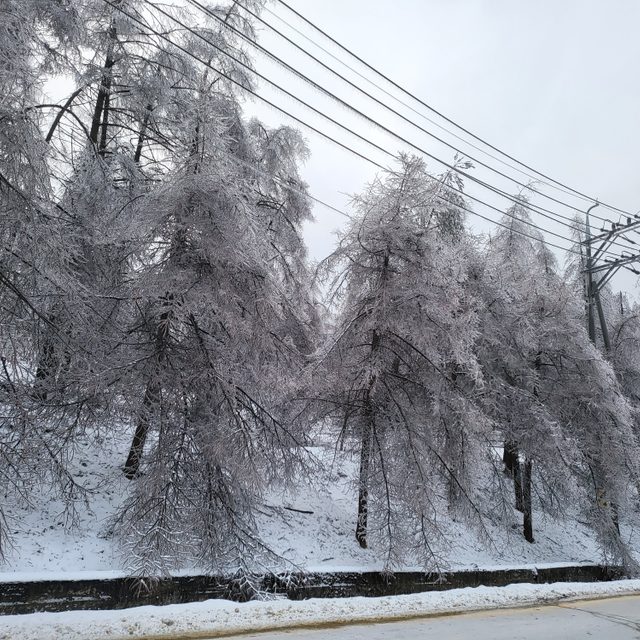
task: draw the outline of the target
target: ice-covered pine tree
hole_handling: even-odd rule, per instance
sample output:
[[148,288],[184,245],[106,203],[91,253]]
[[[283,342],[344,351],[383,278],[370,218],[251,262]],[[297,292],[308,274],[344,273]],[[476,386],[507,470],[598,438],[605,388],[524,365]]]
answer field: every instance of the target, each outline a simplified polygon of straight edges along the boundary
[[[546,406],[546,397],[541,395],[541,378],[555,355],[548,353],[552,346],[547,339],[553,323],[565,305],[561,281],[556,272],[555,261],[542,242],[542,237],[528,224],[527,199],[522,195],[501,220],[502,225],[488,243],[480,276],[473,280],[477,294],[484,300],[479,347],[479,354],[486,380],[485,404],[503,437],[505,471],[513,481],[516,508],[524,514],[524,536],[530,543],[534,540],[532,514],[532,474],[537,457],[550,464],[548,469],[558,475],[546,484],[558,491],[568,480],[566,466],[555,458],[562,436]],[[510,508],[506,506],[505,519],[511,520]]]
[[478,353],[486,381],[485,406],[503,435],[506,470],[514,480],[515,504],[524,514],[524,536],[533,541],[532,494],[538,495],[538,506],[558,514],[577,504],[586,511],[604,543],[616,549],[619,557],[626,553],[615,528],[615,503],[627,503],[629,494],[625,484],[637,474],[636,447],[629,407],[609,366],[587,336],[584,318],[584,304],[558,270],[553,256],[531,225],[526,198],[522,195],[501,221],[502,226],[488,242],[484,271],[474,284],[475,291],[484,300]]
[[[31,395],[32,369],[39,328],[48,323],[46,300],[66,289],[68,278],[68,263],[73,254],[59,222],[69,214],[54,204],[52,175],[48,163],[50,155],[42,130],[46,122],[42,101],[42,88],[49,74],[57,72],[73,42],[73,37],[78,25],[74,6],[63,0],[7,0],[0,5],[0,365],[0,403],[3,407],[0,423],[0,486],[5,504],[15,500],[27,501],[30,489],[45,480],[55,489],[69,497],[75,497],[77,487],[68,474],[62,443],[43,427],[39,403]],[[2,507],[0,507],[0,559],[4,552],[6,537]],[[64,334],[57,337],[64,342]]]
[[[127,340],[121,329],[125,326],[128,274],[134,267],[130,258],[140,247],[133,221],[133,210],[162,174],[170,139],[162,136],[154,117],[161,118],[167,94],[182,76],[178,59],[169,65],[170,51],[152,46],[149,30],[128,18],[127,14],[140,15],[143,3],[138,0],[129,0],[110,5],[97,0],[87,0],[76,5],[81,27],[75,37],[76,54],[68,59],[63,69],[75,79],[77,85],[53,112],[46,136],[58,186],[59,205],[70,214],[62,222],[63,231],[73,255],[70,265],[70,278],[65,291],[51,300],[48,311],[48,324],[42,328],[35,377],[36,394],[50,406],[57,403],[62,407],[93,396],[113,420],[117,405],[105,401],[113,396],[118,373],[108,369],[109,356]],[[66,342],[57,339],[61,333],[68,337]]]
[[[125,541],[129,568],[136,573],[158,575],[188,557],[205,570],[251,569],[271,555],[258,533],[253,515],[266,486],[284,485],[307,461],[302,438],[285,422],[286,394],[311,347],[312,306],[306,298],[310,289],[300,229],[311,213],[296,166],[307,151],[298,133],[286,127],[273,130],[243,120],[240,106],[241,92],[214,69],[220,69],[247,84],[251,80],[195,35],[184,44],[211,66],[191,65],[164,116],[172,134],[171,169],[137,208],[136,226],[148,240],[138,257],[133,288],[137,295],[130,331],[132,347],[122,365],[129,384],[121,385],[123,400],[133,411],[135,431],[124,471],[134,481],[117,529]],[[233,2],[225,8],[226,21],[252,35],[251,28]],[[230,36],[223,25],[200,28],[200,33],[220,46]]]
[[388,567],[393,567],[406,555],[420,558],[425,566],[433,566],[437,556],[432,549],[439,533],[437,513],[448,505],[462,513],[479,515],[476,473],[487,459],[488,423],[476,408],[473,397],[482,380],[473,350],[477,331],[475,305],[465,289],[467,242],[461,229],[462,212],[445,179],[430,177],[421,159],[403,156],[398,168],[381,175],[352,203],[357,213],[333,253],[321,267],[333,277],[331,295],[339,315],[311,384],[318,412],[352,445],[359,460],[356,538],[360,545],[381,544],[386,550]]

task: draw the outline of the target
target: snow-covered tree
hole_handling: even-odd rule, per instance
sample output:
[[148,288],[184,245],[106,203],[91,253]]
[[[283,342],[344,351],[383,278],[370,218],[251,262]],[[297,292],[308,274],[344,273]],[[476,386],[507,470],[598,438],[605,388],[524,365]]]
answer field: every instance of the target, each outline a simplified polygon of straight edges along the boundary
[[[25,499],[32,485],[44,479],[66,495],[74,495],[76,486],[68,474],[60,443],[36,422],[41,412],[29,393],[33,374],[29,366],[32,361],[38,327],[48,322],[47,305],[48,296],[58,294],[68,281],[68,263],[74,254],[63,234],[60,221],[68,214],[52,201],[53,190],[47,145],[43,135],[44,113],[41,107],[43,86],[48,74],[57,70],[69,47],[77,25],[75,10],[71,3],[53,0],[7,0],[0,7],[0,359],[0,403],[5,409],[0,420],[0,483],[7,502],[14,498]],[[0,506],[0,558],[3,554],[6,533]]]
[[[7,453],[7,473],[25,461],[15,455],[17,424],[32,439],[47,434],[42,449],[54,451],[60,474],[77,438],[87,428],[115,428],[121,418],[133,420],[136,430],[125,472],[133,479],[144,459],[145,480],[133,482],[131,499],[120,518],[135,570],[149,573],[187,549],[209,567],[241,563],[261,547],[253,521],[253,507],[266,483],[285,481],[306,456],[284,421],[288,384],[313,347],[315,319],[300,228],[311,212],[297,169],[307,150],[299,134],[288,127],[270,129],[243,119],[240,106],[242,87],[250,84],[249,72],[224,54],[225,50],[246,63],[250,61],[229,25],[254,38],[253,26],[235,2],[211,8],[222,21],[200,19],[193,29],[175,29],[170,19],[161,27],[143,2],[128,0],[109,4],[92,0],[73,3],[41,1],[3,5],[0,18],[15,41],[2,40],[9,63],[0,67],[5,98],[0,122],[7,188],[0,192],[16,215],[3,221],[3,242],[16,256],[3,293],[10,332],[3,333],[3,400],[14,408],[1,454]],[[45,105],[36,88],[53,65],[42,63],[45,55],[55,58],[55,71],[75,78],[76,87],[60,105]],[[177,47],[152,33],[154,26],[213,67],[206,68]],[[27,279],[39,303],[36,308],[19,280]],[[16,330],[24,337],[10,355],[5,345],[16,345]],[[81,490],[65,475],[69,494]],[[191,523],[191,535],[184,536],[184,523]],[[60,31],[59,49],[50,37]],[[191,18],[178,7],[175,16]],[[32,441],[24,452],[39,450]]]
[[313,383],[320,413],[354,442],[359,458],[356,539],[363,548],[369,544],[369,532],[387,548],[387,566],[392,567],[407,553],[416,553],[427,567],[434,564],[433,544],[438,533],[437,514],[441,504],[439,496],[443,488],[452,507],[468,513],[479,514],[474,470],[486,460],[488,424],[476,407],[472,397],[481,384],[480,372],[473,351],[477,327],[474,301],[465,292],[467,246],[456,225],[441,224],[445,208],[460,213],[442,194],[448,187],[428,174],[421,159],[404,156],[398,168],[377,178],[353,203],[357,213],[336,249],[322,267],[333,275],[332,296],[339,313]]
[[[592,515],[591,521],[602,534],[602,540],[624,554],[618,535],[610,526],[616,522],[615,504],[624,502],[628,494],[625,485],[629,476],[637,474],[637,444],[633,434],[630,410],[610,367],[588,337],[584,317],[584,303],[558,271],[553,256],[532,227],[525,197],[521,197],[501,221],[503,227],[490,239],[484,272],[476,289],[484,301],[479,354],[486,382],[485,405],[503,434],[506,471],[513,477],[517,508],[524,512],[524,535],[533,542],[532,511],[532,492],[535,487],[540,507],[556,510],[578,502]],[[537,479],[532,486],[532,471]]]
[[[253,513],[266,486],[287,482],[307,461],[302,439],[286,422],[286,395],[311,346],[312,305],[308,299],[310,288],[300,231],[311,212],[296,167],[307,151],[298,133],[287,128],[273,130],[242,120],[238,91],[212,70],[193,65],[189,91],[184,84],[162,116],[171,133],[170,169],[135,209],[137,233],[143,238],[131,287],[132,313],[129,348],[121,353],[127,360],[111,366],[124,372],[118,384],[125,404],[132,411],[136,427],[124,472],[132,481],[131,493],[117,526],[128,550],[129,567],[139,575],[167,571],[185,555],[206,569],[250,568],[271,554],[260,540]],[[245,28],[244,19],[230,8],[226,18]],[[208,50],[205,57],[216,67],[221,55]],[[209,36],[219,43],[227,33],[223,27]]]

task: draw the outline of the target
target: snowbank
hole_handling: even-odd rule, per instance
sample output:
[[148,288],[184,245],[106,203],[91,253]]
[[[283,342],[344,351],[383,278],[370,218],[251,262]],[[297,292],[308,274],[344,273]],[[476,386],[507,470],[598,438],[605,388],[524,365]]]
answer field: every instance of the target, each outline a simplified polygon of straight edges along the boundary
[[505,608],[566,599],[603,597],[640,592],[640,580],[625,580],[605,583],[559,583],[544,585],[519,584],[502,587],[482,587],[381,598],[314,599],[303,601],[288,601],[282,600],[242,604],[226,601],[214,600],[198,603],[157,607],[148,606],[116,611],[83,611],[63,613],[44,613],[0,617],[0,640],[117,640],[125,638],[140,638],[207,637],[252,631],[281,629],[296,626],[388,620],[491,608]]

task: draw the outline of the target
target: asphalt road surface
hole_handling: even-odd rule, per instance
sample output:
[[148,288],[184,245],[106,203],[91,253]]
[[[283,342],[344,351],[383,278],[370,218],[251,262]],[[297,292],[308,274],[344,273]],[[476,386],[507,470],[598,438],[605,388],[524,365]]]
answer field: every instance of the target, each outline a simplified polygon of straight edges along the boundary
[[562,603],[523,609],[493,610],[464,614],[382,623],[248,634],[237,636],[238,639],[275,640],[508,640],[574,640],[589,638],[601,640],[617,640],[640,639],[640,596],[627,596],[615,598]]

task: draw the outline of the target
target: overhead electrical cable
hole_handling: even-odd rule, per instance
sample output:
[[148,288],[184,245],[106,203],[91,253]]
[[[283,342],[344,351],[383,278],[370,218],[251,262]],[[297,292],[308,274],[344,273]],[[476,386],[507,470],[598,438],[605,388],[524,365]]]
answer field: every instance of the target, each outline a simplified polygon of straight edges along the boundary
[[[397,161],[398,156],[350,128],[294,94],[223,49],[197,31],[149,0],[142,0],[147,4],[181,26],[187,31],[203,41],[220,53],[224,55],[276,89],[322,118],[380,152]],[[368,116],[362,114],[364,118],[377,125],[391,135],[449,169],[502,197],[535,213],[539,213],[557,223],[556,219],[535,209],[531,205],[516,197],[512,196],[489,184],[461,170],[454,165],[440,159],[395,133],[387,129]],[[261,100],[266,101],[263,97],[202,60],[187,52],[191,56],[208,66],[225,78]],[[487,206],[502,214],[501,210],[470,194],[465,193],[461,189],[448,185],[449,189],[480,204]],[[292,117],[305,126],[310,127],[307,123],[269,102],[270,105]],[[547,229],[547,232],[559,238],[572,241],[566,237]],[[363,157],[363,155],[338,142],[349,151],[354,152]],[[317,133],[325,135],[316,128],[311,127]],[[375,163],[378,168],[386,169],[381,164]],[[442,183],[443,179],[433,178]],[[573,230],[580,230],[573,227],[569,227]],[[168,40],[177,47],[175,42]],[[554,215],[552,211],[546,213]],[[348,107],[347,103],[343,104]]]
[[[416,150],[433,159],[441,164],[498,195],[514,203],[517,202],[529,210],[560,224],[575,232],[583,233],[582,227],[575,227],[575,219],[529,202],[525,203],[504,191],[438,158],[392,131],[369,116],[361,112],[279,58],[250,38],[245,34],[231,25],[197,0],[185,0],[219,22],[225,27],[238,35],[251,45],[267,56],[298,77],[340,104],[394,137],[411,146]],[[294,43],[292,43],[318,63],[358,90],[384,107],[389,108],[392,112],[449,147],[460,153],[465,153],[445,142],[403,116],[358,87],[342,76],[328,67]],[[574,209],[571,205],[534,190],[530,187],[485,164],[481,163],[471,156],[466,156],[470,159],[481,164],[525,189],[529,189],[561,205]],[[255,18],[274,29],[274,31],[290,42],[288,38],[263,20],[256,14],[236,0],[236,5],[241,7]],[[232,58],[260,77],[265,77],[233,57]],[[612,240],[611,245],[626,247],[618,242]],[[267,79],[269,83],[281,90],[284,89]],[[307,103],[294,96],[297,101],[309,107]],[[156,6],[147,0],[148,5]],[[568,221],[570,223],[563,222],[559,219]],[[227,53],[218,49],[227,56]],[[347,130],[355,135],[352,130]],[[320,114],[325,118],[325,114]],[[582,213],[586,212],[578,210]]]
[[[238,87],[299,124],[384,171],[388,170],[383,165],[346,145],[287,111],[215,67],[209,62],[197,56],[178,43],[173,41],[134,16],[110,0],[102,1],[125,15],[130,19],[149,29],[156,35],[192,58]],[[552,243],[542,238],[512,229],[508,226],[461,205],[452,203],[441,196],[434,196],[439,200],[449,205],[502,227],[509,229],[518,234],[532,239],[563,251],[583,255],[577,250]],[[575,244],[574,240],[540,227],[531,222],[518,218],[487,203],[447,185],[447,188],[459,193],[464,197],[468,197],[499,213],[500,215],[512,218],[543,233],[549,233],[569,242]],[[216,47],[200,34],[183,24],[188,31],[208,42],[212,47]],[[143,0],[159,11],[163,10],[147,0]],[[396,160],[396,156],[387,150],[379,148]],[[173,21],[180,22],[177,18],[167,14]],[[437,182],[443,182],[434,176],[433,180]],[[615,254],[608,252],[615,256],[620,257]]]
[[[532,188],[527,184],[523,183],[460,149],[415,122],[353,82],[312,54],[268,22],[259,15],[236,0],[236,5],[242,8],[250,15],[327,71],[384,109],[450,149],[462,155],[475,163],[512,182],[522,188]],[[338,99],[343,107],[349,105],[301,72],[230,24],[226,22],[198,0],[186,0],[189,4],[200,9],[240,36],[252,46],[284,68],[306,82],[313,84],[314,88],[319,89],[333,99]],[[541,192],[537,192],[541,196],[570,209],[575,210],[575,206]],[[570,219],[558,213],[559,217]]]
[[[181,26],[187,31],[208,44],[217,51],[235,62],[254,75],[329,122],[380,152],[396,160],[399,158],[390,151],[351,129],[339,121],[305,101],[223,49],[194,29],[190,27],[150,0],[142,0],[150,7]],[[582,229],[559,221],[554,217],[557,213],[529,203],[511,195],[461,170],[454,165],[440,159],[395,133],[346,103],[343,103],[345,107],[352,109],[363,117],[399,140],[460,175],[517,205],[567,227],[571,230],[581,233]],[[328,137],[322,132],[270,102],[263,97],[218,70],[214,70],[238,86],[292,118],[304,126],[323,136]],[[502,215],[503,211],[472,195],[464,192],[460,189],[449,185],[448,188],[462,196],[488,207],[498,212]],[[360,153],[329,137],[334,142],[365,159],[371,161]],[[550,230],[546,229],[547,233],[570,242],[574,240]],[[380,168],[384,168],[378,163],[373,163]],[[170,41],[174,46],[178,46],[175,42]],[[434,178],[442,183],[443,179]],[[194,56],[189,52],[185,50],[188,55]],[[204,64],[209,64],[204,61],[199,61]],[[610,255],[617,255],[609,251]]]
[[248,169],[256,174],[264,177],[273,180],[283,188],[302,197],[307,198],[334,212],[351,220],[353,216],[338,208],[314,196],[304,189],[296,187],[258,167],[253,163],[245,161],[230,153],[225,151],[219,151],[226,157],[232,161]]
[[[287,63],[263,47],[236,28],[229,24],[197,0],[185,0],[218,21],[226,28],[234,32],[259,51],[273,60],[305,82],[359,117],[400,141],[445,167],[515,203],[517,199],[503,190],[491,185],[430,153],[421,147],[393,131],[370,116],[359,110]],[[329,119],[324,113],[312,107],[298,97],[288,92],[281,87],[250,67],[221,49],[216,47],[221,52],[237,62],[279,90],[285,92],[296,101],[313,110],[322,117]],[[527,203],[525,207],[534,212],[540,212],[573,222],[572,218],[532,203]],[[500,175],[514,181],[520,188],[531,189],[528,185],[517,181],[498,171]],[[549,196],[544,196],[564,206],[575,209],[570,205]],[[559,223],[577,232],[577,227],[556,220]],[[331,118],[333,123],[347,130],[353,134],[353,132]],[[411,124],[432,135],[418,125],[409,120]],[[149,0],[144,1],[162,11]],[[464,153],[454,147],[450,147],[459,152]],[[235,2],[239,6],[244,6],[239,2]],[[438,141],[445,143],[441,139],[436,137]],[[476,159],[468,156],[472,161]]]
[[394,101],[409,110],[422,119],[454,138],[501,164],[533,180],[571,196],[577,197],[588,202],[593,202],[588,198],[578,195],[554,183],[541,180],[541,176],[525,170],[496,155],[456,133],[412,106],[377,83],[337,56],[294,25],[267,7],[263,7],[263,11],[269,14],[279,22],[324,53],[333,60]]
[[[592,203],[599,202],[600,206],[625,215],[633,215],[627,211],[600,201],[596,198],[588,195],[565,184],[528,165],[496,147],[448,117],[397,83],[342,44],[299,12],[294,9],[284,0],[275,0],[313,29],[368,69],[407,96],[464,133],[496,152],[543,178],[555,184]],[[599,218],[606,221],[604,218]]]

